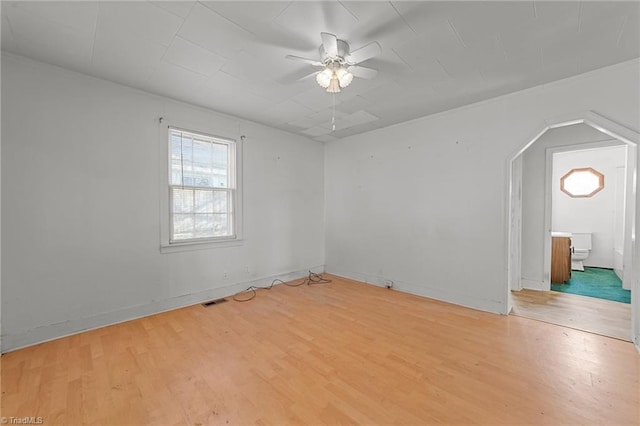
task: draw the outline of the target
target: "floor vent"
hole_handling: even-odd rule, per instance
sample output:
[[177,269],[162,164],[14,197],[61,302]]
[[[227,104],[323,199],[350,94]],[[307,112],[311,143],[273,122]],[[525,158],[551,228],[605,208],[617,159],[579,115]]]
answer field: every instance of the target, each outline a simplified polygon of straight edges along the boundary
[[218,299],[205,302],[201,304],[204,307],[209,307],[215,305],[221,304],[222,303],[227,302],[227,299],[221,298],[222,299]]

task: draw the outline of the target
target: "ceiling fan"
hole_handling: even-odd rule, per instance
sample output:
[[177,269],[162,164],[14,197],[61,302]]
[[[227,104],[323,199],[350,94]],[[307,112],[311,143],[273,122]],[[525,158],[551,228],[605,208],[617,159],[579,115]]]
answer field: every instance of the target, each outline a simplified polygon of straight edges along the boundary
[[376,42],[371,42],[351,52],[350,47],[346,41],[338,39],[336,35],[330,33],[322,32],[321,35],[322,43],[319,48],[319,60],[310,59],[293,55],[286,55],[287,59],[303,62],[318,67],[324,68],[323,70],[317,71],[304,78],[315,75],[317,83],[324,88],[330,93],[339,93],[341,89],[347,87],[355,77],[370,79],[377,75],[377,70],[357,65],[379,54],[381,51],[380,45]]

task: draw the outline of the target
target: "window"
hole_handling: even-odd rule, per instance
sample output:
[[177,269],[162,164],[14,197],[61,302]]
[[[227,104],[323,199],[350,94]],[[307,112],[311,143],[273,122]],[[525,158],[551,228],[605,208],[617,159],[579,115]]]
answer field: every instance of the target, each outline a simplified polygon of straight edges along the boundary
[[228,240],[236,238],[236,176],[236,145],[234,141],[169,127],[169,244],[223,240]]
[[574,198],[586,198],[591,197],[604,188],[604,175],[592,168],[577,168],[571,170],[561,178],[561,191]]

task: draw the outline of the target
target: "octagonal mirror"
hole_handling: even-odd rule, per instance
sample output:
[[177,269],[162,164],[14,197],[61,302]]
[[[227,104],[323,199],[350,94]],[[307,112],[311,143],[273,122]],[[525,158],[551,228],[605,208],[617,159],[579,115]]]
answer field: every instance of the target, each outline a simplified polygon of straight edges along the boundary
[[587,168],[576,168],[572,169],[561,178],[561,191],[574,198],[586,198],[591,197],[600,191],[604,188],[604,175],[591,167]]

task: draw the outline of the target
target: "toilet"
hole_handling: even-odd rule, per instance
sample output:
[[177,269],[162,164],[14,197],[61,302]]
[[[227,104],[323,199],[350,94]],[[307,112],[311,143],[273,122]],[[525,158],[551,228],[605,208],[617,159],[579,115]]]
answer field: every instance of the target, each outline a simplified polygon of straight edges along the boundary
[[571,252],[572,270],[584,271],[584,266],[583,262],[589,255],[592,248],[592,233],[572,233],[571,241],[572,245]]

